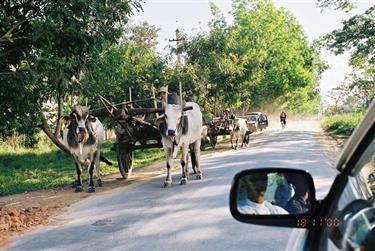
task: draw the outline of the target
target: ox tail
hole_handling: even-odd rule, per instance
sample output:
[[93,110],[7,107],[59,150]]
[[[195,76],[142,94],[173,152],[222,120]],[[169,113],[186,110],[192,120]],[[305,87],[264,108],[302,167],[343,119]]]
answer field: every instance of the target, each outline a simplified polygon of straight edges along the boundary
[[105,163],[110,166],[112,166],[112,162],[111,162],[105,157],[101,154],[100,155],[100,161],[104,162]]
[[191,144],[190,147],[190,151],[192,166],[192,170],[193,168],[194,173],[196,173],[197,160],[196,159],[195,150],[193,144]]

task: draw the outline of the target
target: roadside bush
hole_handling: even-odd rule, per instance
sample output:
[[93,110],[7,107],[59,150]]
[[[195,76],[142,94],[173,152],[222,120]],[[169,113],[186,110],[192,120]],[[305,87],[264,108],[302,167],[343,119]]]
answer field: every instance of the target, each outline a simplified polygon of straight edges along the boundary
[[358,124],[363,116],[363,114],[359,113],[349,113],[351,114],[336,115],[330,116],[325,118],[322,123],[323,129],[335,135],[342,136],[350,136],[351,134]]

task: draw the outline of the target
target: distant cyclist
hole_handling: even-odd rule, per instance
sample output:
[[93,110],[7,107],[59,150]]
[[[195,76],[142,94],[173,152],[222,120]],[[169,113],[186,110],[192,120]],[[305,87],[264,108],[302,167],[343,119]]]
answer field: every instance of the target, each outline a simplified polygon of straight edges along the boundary
[[283,110],[280,115],[280,121],[283,129],[284,128],[286,127],[286,119],[287,115]]

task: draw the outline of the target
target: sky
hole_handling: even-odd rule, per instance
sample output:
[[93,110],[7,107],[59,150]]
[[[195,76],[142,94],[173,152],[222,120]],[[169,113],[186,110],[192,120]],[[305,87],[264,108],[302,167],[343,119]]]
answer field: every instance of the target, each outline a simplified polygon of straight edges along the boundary
[[[143,7],[143,12],[136,13],[132,19],[134,23],[145,21],[160,28],[157,51],[162,54],[168,54],[168,45],[171,45],[168,40],[174,38],[174,33],[176,28],[181,29],[188,35],[192,35],[196,33],[201,29],[208,31],[207,24],[212,17],[210,12],[209,3],[213,2],[217,4],[229,23],[231,23],[233,18],[230,13],[232,4],[231,0],[144,0]],[[316,6],[316,0],[274,0],[276,7],[283,7],[291,12],[302,26],[307,39],[311,42],[323,35],[328,33],[333,30],[342,27],[342,21],[347,19],[356,14],[362,13],[375,4],[375,0],[363,0],[355,1],[357,8],[348,13],[338,10],[322,10]],[[324,72],[320,81],[321,97],[326,100],[328,91],[345,81],[345,77],[351,72],[351,68],[348,66],[349,54],[336,56],[328,51],[322,51],[321,55],[321,59],[327,62],[330,68]]]

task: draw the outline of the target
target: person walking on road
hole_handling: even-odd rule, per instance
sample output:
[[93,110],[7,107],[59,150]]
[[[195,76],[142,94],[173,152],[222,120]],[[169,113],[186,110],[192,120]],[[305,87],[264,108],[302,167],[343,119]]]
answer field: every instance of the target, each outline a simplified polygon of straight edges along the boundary
[[283,130],[286,126],[286,119],[287,115],[283,110],[280,115],[280,120],[282,127]]

